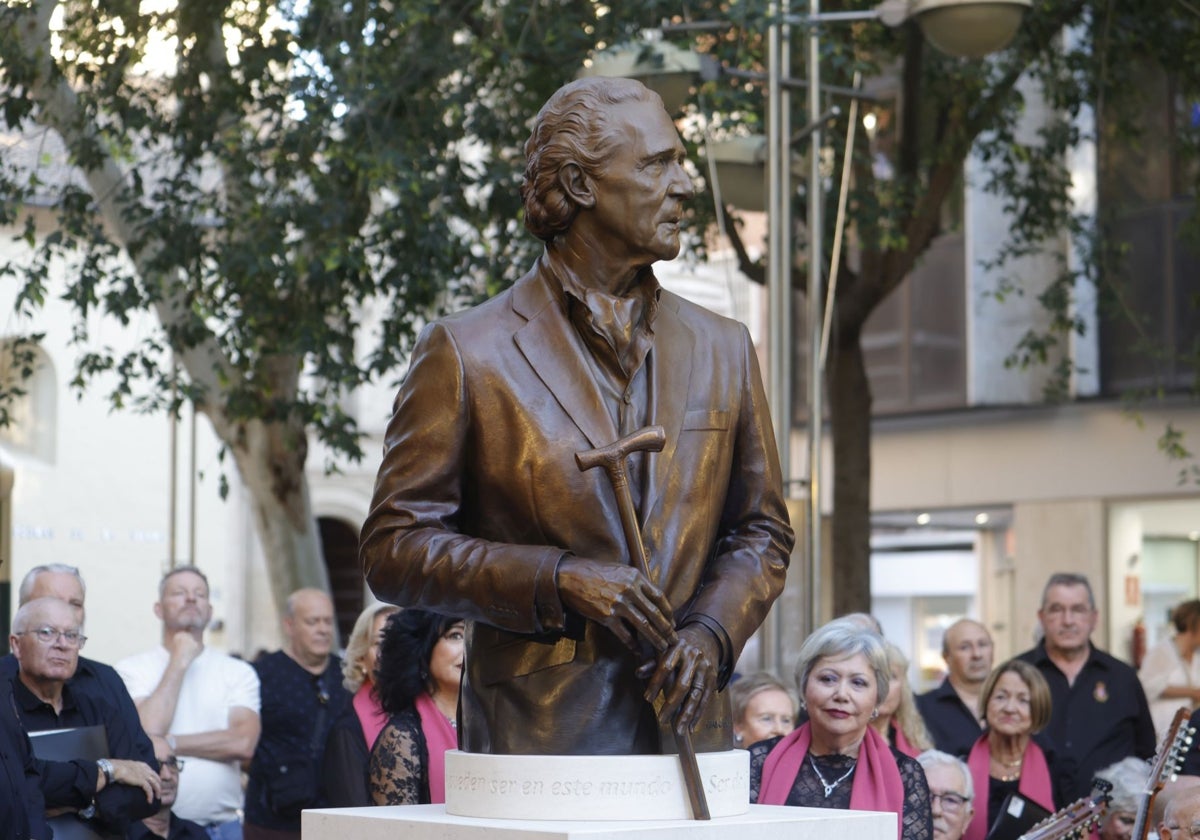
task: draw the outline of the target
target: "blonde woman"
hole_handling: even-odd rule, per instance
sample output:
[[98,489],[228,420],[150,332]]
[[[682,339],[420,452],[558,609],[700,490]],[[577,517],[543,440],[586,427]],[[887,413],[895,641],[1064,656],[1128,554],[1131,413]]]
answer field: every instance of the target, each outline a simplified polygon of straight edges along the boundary
[[926,750],[933,748],[933,743],[923,719],[916,707],[914,696],[907,675],[909,660],[895,644],[885,641],[889,672],[891,678],[887,697],[879,704],[878,714],[871,724],[888,742],[895,749],[914,758]]
[[352,704],[335,723],[329,735],[324,755],[323,782],[330,807],[354,807],[372,805],[367,783],[368,763],[371,749],[387,722],[387,715],[383,712],[375,687],[375,677],[383,629],[388,617],[400,610],[395,605],[376,603],[366,607],[357,618],[348,641],[343,662],[343,686],[354,694]]

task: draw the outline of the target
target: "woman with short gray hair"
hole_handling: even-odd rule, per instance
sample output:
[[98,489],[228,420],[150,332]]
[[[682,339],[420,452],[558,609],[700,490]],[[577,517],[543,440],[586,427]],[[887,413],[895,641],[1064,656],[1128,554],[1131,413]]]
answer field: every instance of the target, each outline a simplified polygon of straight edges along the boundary
[[809,720],[790,734],[751,746],[751,799],[752,803],[892,812],[897,814],[897,835],[900,840],[928,840],[933,836],[929,793],[923,770],[915,760],[894,750],[869,724],[888,690],[890,676],[884,642],[879,635],[858,623],[843,619],[830,622],[812,633],[801,647],[796,668],[797,686]]

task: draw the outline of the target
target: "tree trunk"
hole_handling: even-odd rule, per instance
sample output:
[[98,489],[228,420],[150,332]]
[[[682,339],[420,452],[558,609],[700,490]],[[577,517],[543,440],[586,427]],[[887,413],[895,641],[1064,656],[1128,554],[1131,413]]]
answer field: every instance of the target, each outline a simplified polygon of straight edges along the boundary
[[264,555],[275,606],[282,613],[288,596],[298,588],[313,587],[330,592],[328,572],[324,561],[319,531],[312,509],[305,467],[307,444],[303,429],[298,430],[282,423],[251,421],[242,426],[236,442],[230,444],[241,477],[249,492],[257,532]]
[[858,327],[847,329],[844,324],[834,335],[826,376],[833,455],[832,573],[834,617],[851,612],[869,612],[871,604],[870,571],[871,408],[872,400]]

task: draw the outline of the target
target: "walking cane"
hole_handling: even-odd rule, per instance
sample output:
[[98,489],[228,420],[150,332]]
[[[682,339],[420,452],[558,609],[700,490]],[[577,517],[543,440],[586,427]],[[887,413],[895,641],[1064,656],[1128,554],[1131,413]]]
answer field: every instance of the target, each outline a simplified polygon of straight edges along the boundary
[[[626,460],[630,454],[641,451],[660,452],[665,444],[665,432],[661,424],[643,428],[604,447],[576,453],[575,457],[580,470],[585,471],[597,467],[603,467],[608,476],[616,498],[621,522],[630,556],[636,568],[649,580],[650,576],[645,549],[629,487]],[[684,726],[681,731],[674,730],[683,775],[694,819],[707,821],[711,818],[690,733]]]

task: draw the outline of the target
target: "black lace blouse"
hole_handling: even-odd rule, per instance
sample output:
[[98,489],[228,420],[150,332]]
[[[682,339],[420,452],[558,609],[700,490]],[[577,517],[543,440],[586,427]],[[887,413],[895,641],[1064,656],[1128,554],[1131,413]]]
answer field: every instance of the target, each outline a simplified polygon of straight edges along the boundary
[[[855,759],[841,755],[814,756],[810,753],[803,762],[785,803],[790,806],[849,809]],[[905,795],[905,803],[900,840],[932,840],[932,818],[928,786],[923,770],[917,761],[893,749],[892,754],[897,763]],[[750,747],[750,801],[757,804],[764,762],[769,752],[782,739],[778,737],[757,743]],[[833,789],[826,797],[825,784],[831,785]],[[817,770],[825,782],[819,778]]]
[[375,805],[429,804],[431,799],[428,778],[428,748],[417,711],[411,707],[391,717],[375,743],[369,762],[369,778],[370,794]]

